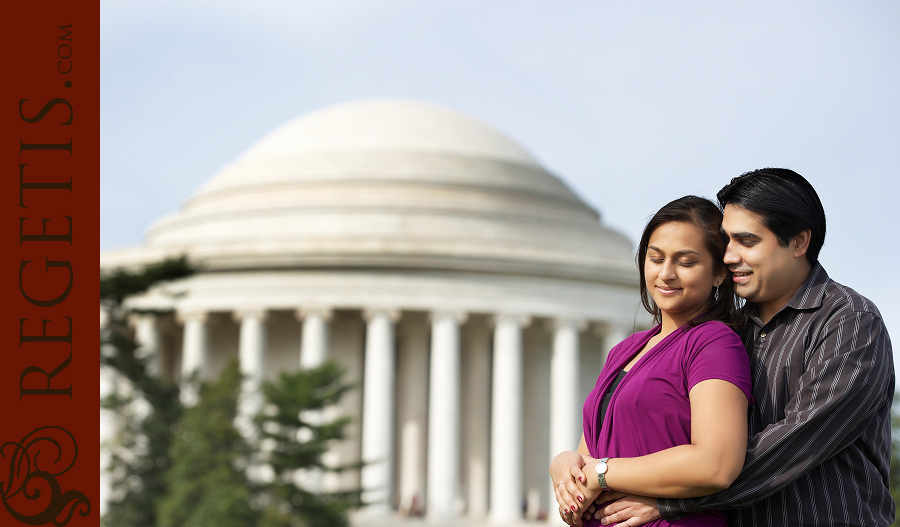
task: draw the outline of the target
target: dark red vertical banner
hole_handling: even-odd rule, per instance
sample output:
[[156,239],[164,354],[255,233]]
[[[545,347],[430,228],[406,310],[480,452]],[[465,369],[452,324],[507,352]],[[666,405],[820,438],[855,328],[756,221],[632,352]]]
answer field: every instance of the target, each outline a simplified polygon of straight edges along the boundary
[[0,87],[0,171],[4,175],[0,180],[0,297],[2,301],[0,329],[0,525],[99,525],[99,335],[98,326],[99,266],[99,2],[80,1],[5,2],[0,23],[4,49]]

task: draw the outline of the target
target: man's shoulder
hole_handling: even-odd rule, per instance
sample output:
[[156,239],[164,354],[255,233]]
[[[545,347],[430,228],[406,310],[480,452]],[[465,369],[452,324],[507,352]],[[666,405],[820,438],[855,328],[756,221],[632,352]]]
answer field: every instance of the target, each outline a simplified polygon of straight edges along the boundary
[[820,264],[816,264],[803,287],[795,296],[779,320],[779,325],[785,325],[785,338],[802,334],[808,335],[807,345],[832,335],[862,334],[877,336],[876,340],[889,345],[886,328],[880,312],[873,302],[852,288],[830,278]]
[[866,297],[862,295],[852,288],[842,284],[828,277],[824,284],[824,294],[822,300],[822,307],[830,314],[846,313],[869,314],[881,321],[881,315],[876,305]]
[[[796,319],[800,327],[805,325],[808,332],[821,338],[835,338],[847,340],[840,336],[864,336],[863,341],[871,340],[873,345],[890,349],[891,345],[886,326],[879,310],[873,302],[853,289],[829,278],[824,286],[821,304],[819,308]],[[803,322],[804,317],[807,322]]]

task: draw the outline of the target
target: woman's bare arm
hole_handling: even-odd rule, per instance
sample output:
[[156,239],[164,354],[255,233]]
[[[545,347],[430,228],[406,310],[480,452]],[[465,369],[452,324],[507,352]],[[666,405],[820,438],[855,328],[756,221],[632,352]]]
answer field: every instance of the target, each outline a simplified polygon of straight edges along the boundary
[[[746,451],[747,437],[747,397],[736,385],[723,380],[710,379],[699,383],[690,390],[691,418],[691,443],[670,448],[644,456],[632,458],[614,458],[609,460],[606,481],[609,488],[628,493],[660,497],[691,497],[707,495],[728,487],[740,472]],[[600,488],[594,469],[598,460],[584,455],[584,464],[580,470],[585,477],[584,494],[592,495]]]

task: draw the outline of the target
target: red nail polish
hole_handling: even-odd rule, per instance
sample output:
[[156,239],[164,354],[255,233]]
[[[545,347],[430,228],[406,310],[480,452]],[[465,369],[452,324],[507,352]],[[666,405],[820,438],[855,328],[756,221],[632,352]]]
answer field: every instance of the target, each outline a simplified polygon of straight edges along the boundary
[[577,496],[577,498],[576,498],[579,502],[583,502],[583,497],[581,496]]

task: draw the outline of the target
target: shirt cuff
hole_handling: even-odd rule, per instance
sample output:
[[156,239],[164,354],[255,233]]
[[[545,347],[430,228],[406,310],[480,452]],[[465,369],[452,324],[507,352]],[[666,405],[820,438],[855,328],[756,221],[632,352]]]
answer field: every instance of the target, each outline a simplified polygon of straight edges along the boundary
[[657,498],[657,509],[663,519],[668,520],[678,520],[682,518],[685,512],[680,505],[681,500],[662,498]]

